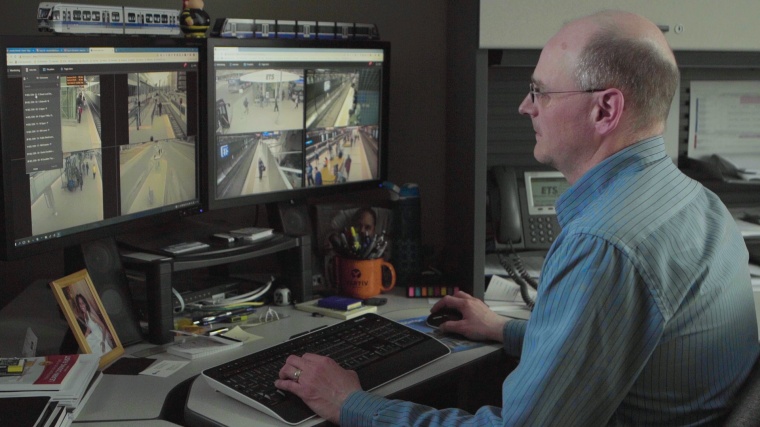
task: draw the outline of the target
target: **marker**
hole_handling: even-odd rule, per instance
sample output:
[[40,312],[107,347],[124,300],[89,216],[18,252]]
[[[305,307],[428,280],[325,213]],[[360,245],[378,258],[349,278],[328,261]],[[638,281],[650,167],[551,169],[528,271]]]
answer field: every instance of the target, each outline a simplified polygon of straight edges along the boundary
[[212,336],[208,335],[202,335],[184,331],[178,330],[170,330],[170,331],[181,335],[185,335],[195,337],[199,337],[203,338],[212,339],[212,340],[216,337],[222,338],[228,340],[236,342],[242,342],[242,341],[235,338],[229,337],[222,334],[217,334]]
[[208,316],[199,318],[193,318],[193,325],[207,325],[213,323],[218,323],[228,319],[231,316],[239,314],[254,312],[256,308],[252,307],[244,307],[217,314],[212,316]]

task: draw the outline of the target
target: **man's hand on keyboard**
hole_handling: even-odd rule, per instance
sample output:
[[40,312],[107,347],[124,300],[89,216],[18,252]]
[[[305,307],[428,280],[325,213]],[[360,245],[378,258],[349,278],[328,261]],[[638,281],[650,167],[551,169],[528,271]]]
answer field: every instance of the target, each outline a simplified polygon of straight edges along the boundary
[[279,379],[275,381],[275,386],[283,390],[291,392],[301,398],[316,414],[333,423],[338,424],[340,419],[340,408],[350,393],[362,389],[356,372],[344,369],[336,363],[333,359],[323,356],[308,353],[300,357],[293,355],[289,356],[279,373]]

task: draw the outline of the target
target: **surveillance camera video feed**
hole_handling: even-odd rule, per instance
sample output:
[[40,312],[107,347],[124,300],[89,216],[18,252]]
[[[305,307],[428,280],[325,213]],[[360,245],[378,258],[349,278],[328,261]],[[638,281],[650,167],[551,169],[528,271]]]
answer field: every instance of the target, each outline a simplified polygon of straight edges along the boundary
[[163,47],[148,46],[143,42],[118,37],[106,39],[75,37],[60,40],[38,38],[19,38],[17,44],[5,39],[6,67],[2,84],[3,93],[11,99],[23,99],[23,109],[3,108],[3,187],[5,195],[5,228],[6,252],[30,246],[53,246],[59,238],[103,228],[126,220],[200,204],[198,170],[198,117],[199,48],[179,41]]
[[211,183],[212,196],[216,201],[315,187],[380,179],[380,132],[384,50],[380,48],[336,48],[292,46],[213,46],[213,70],[214,122],[214,153],[211,159],[215,182]]
[[129,118],[129,145],[120,147],[121,214],[130,214],[190,200],[196,197],[196,169],[195,165],[196,145],[195,137],[187,135],[187,95],[186,72],[167,72],[129,73],[127,79],[129,83],[128,110]]

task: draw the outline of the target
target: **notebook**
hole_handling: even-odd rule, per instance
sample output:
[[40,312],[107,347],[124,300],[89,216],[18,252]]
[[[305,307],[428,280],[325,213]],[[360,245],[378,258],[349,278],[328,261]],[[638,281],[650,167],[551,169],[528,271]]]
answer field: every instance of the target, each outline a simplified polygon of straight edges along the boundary
[[294,305],[296,309],[307,312],[316,313],[335,318],[345,320],[351,319],[366,313],[373,313],[377,311],[377,306],[362,306],[348,311],[318,306],[318,299],[305,302]]

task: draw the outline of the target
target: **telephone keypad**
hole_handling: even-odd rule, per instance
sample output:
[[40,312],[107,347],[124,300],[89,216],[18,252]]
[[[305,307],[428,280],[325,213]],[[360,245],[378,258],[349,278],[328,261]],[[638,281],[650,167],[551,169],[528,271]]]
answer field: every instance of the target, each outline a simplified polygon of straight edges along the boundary
[[530,230],[530,243],[535,244],[551,244],[554,240],[555,237],[554,232],[553,216],[528,216],[528,226]]

